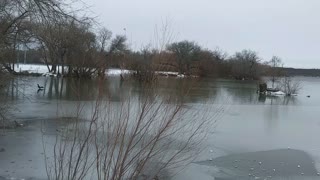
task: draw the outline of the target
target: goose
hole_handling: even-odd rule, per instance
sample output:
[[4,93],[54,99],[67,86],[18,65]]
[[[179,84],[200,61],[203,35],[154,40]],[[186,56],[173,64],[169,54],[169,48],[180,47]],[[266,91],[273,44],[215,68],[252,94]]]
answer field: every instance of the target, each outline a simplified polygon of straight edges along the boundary
[[43,90],[44,88],[44,87],[39,85],[38,83],[37,85],[39,90]]

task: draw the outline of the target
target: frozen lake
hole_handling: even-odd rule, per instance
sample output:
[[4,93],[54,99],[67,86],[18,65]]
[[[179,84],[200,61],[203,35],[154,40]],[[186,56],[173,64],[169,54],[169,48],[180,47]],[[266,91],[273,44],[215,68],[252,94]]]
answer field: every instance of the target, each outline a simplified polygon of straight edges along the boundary
[[[171,78],[163,78],[159,80],[160,86],[157,92],[160,96],[170,94],[182,99],[189,108],[200,108],[214,106],[223,106],[223,113],[215,119],[215,112],[209,113],[213,120],[218,119],[218,123],[209,128],[208,136],[202,146],[204,150],[194,162],[172,178],[176,180],[191,179],[216,179],[220,180],[253,179],[319,179],[320,163],[320,120],[319,116],[320,104],[320,78],[297,77],[301,83],[302,89],[297,97],[267,97],[256,94],[257,82],[251,81],[242,81],[203,79],[188,82],[190,90],[186,96],[180,97],[182,84],[187,80]],[[7,129],[0,139],[0,179],[8,179],[12,178],[23,179],[46,179],[44,164],[41,128],[46,129],[47,134],[53,136],[59,127],[65,125],[63,120],[56,121],[58,102],[66,118],[69,116],[68,112],[76,105],[78,101],[89,102],[93,101],[97,92],[97,82],[93,80],[80,81],[81,87],[78,92],[81,98],[77,98],[74,87],[69,79],[60,79],[52,77],[28,77],[23,79],[17,78],[11,83],[20,88],[11,90],[6,95],[10,102],[15,108],[11,116],[26,125],[17,129]],[[143,96],[143,92],[140,88],[139,83],[132,81],[125,81],[121,82],[119,77],[110,77],[105,83],[104,87],[112,101],[119,101],[121,94],[126,94],[134,97]],[[38,92],[37,84],[43,85],[46,90]]]

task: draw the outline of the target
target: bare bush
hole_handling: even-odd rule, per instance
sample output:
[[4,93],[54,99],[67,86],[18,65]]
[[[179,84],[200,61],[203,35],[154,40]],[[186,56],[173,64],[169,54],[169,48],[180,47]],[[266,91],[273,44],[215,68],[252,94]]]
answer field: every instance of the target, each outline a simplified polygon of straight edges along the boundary
[[276,56],[273,56],[271,60],[268,62],[269,68],[269,72],[268,72],[271,77],[272,87],[273,89],[275,85],[275,83],[277,83],[282,75],[283,75],[282,70],[283,64],[281,58]]
[[280,84],[280,88],[285,94],[290,96],[291,95],[298,94],[298,93],[301,89],[301,85],[299,81],[294,80],[290,77],[286,76],[287,77],[282,78]]
[[63,132],[59,132],[54,142],[53,150],[49,149],[49,153],[46,147],[48,145],[43,142],[45,155],[46,155],[45,159],[46,171],[48,179],[61,180],[66,179],[71,180],[86,179],[89,171],[92,167],[95,161],[92,157],[93,147],[91,142],[94,142],[94,134],[93,130],[94,120],[91,121],[88,129],[85,129],[85,125],[80,122],[80,118],[78,113],[77,117],[68,119],[71,125],[66,128]]
[[[113,102],[99,97],[90,108],[91,110],[89,121],[84,122],[80,121],[87,112],[83,109],[88,106],[78,106],[75,121],[70,127],[59,133],[55,142],[52,154],[47,152],[46,155],[46,165],[49,179],[84,179],[90,176],[96,179],[102,180],[135,179],[153,179],[160,178],[167,169],[171,170],[182,167],[189,163],[194,159],[201,149],[199,146],[206,135],[206,128],[211,123],[215,123],[217,119],[209,119],[206,112],[201,112],[193,108],[188,108],[179,100],[169,97],[166,98],[157,96],[153,91],[154,87],[149,86],[144,88],[144,95],[136,98],[124,96],[119,102]],[[218,109],[216,114],[222,113],[222,109]]]
[[237,79],[241,79],[239,80],[246,79],[258,79],[259,77],[259,63],[261,60],[261,58],[259,57],[257,52],[250,50],[244,50],[240,52],[236,52],[230,59],[229,62],[231,65],[231,75]]

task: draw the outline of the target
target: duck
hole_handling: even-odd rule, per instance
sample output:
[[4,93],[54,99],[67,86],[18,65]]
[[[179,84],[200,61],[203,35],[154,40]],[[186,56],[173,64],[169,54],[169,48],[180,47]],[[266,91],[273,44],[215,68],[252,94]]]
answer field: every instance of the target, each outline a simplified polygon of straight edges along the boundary
[[39,90],[43,90],[44,88],[44,87],[39,85],[38,83],[37,85]]
[[312,96],[308,95],[307,97],[310,98]]

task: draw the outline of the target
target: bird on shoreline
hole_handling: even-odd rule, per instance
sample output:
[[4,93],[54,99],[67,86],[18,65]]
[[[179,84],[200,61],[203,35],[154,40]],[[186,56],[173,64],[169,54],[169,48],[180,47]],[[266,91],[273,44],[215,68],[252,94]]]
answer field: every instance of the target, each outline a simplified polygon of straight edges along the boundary
[[37,85],[39,90],[43,90],[44,88],[44,87],[39,85],[38,83]]

